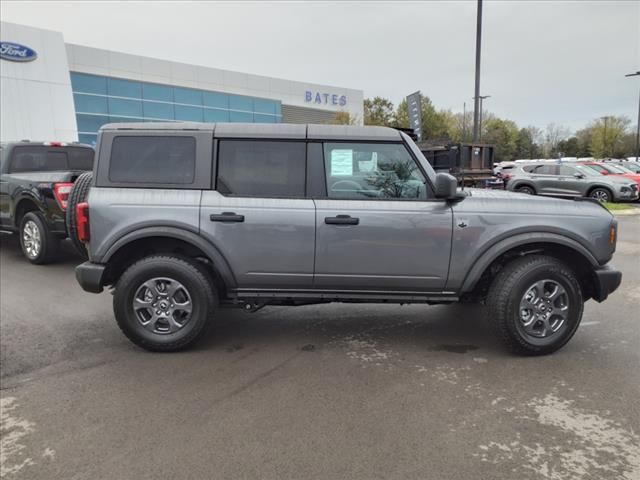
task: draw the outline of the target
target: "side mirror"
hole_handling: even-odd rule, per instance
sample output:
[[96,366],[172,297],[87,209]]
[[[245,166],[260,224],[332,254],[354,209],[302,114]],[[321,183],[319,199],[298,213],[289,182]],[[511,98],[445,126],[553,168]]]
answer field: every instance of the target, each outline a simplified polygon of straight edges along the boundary
[[435,197],[445,199],[453,199],[457,197],[457,190],[458,184],[457,179],[453,176],[447,173],[437,173],[435,180]]
[[584,179],[585,177],[585,175],[581,173],[574,173],[574,175],[573,176],[578,179]]

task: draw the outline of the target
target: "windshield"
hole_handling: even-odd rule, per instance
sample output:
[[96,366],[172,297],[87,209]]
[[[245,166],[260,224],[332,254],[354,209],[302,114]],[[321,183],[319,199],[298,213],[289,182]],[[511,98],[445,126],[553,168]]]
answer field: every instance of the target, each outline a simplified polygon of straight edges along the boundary
[[610,172],[610,173],[621,174],[631,173],[631,172],[622,167],[614,165],[608,164],[607,165],[603,165],[602,167]]
[[584,165],[575,165],[576,170],[577,170],[587,176],[599,176],[601,175],[600,171],[590,166]]

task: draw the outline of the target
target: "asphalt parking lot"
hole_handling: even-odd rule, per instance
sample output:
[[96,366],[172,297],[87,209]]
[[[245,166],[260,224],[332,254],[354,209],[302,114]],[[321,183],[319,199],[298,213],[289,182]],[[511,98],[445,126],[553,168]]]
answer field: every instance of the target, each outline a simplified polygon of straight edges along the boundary
[[265,309],[253,314],[227,310],[197,349],[174,354],[151,354],[131,345],[119,331],[112,316],[110,293],[94,295],[83,293],[74,280],[73,267],[78,261],[67,244],[62,261],[45,267],[32,266],[22,258],[15,237],[0,236],[1,477],[9,479],[130,479],[165,478],[196,479],[230,478],[293,479],[640,479],[640,216],[620,217],[620,240],[614,262],[624,273],[623,285],[605,304],[587,303],[582,325],[573,340],[556,354],[538,359],[509,356],[493,338],[485,323],[483,309],[476,306],[384,306],[332,305]]

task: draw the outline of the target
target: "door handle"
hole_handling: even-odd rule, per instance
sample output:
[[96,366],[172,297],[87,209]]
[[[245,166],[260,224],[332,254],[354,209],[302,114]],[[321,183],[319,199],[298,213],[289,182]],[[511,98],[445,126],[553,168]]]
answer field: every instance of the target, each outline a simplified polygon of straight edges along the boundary
[[359,218],[355,217],[352,217],[348,215],[338,215],[334,217],[325,217],[325,224],[342,225],[359,225]]
[[238,215],[233,212],[224,212],[221,214],[210,214],[210,221],[215,222],[222,222],[226,223],[237,222],[244,222],[244,215]]

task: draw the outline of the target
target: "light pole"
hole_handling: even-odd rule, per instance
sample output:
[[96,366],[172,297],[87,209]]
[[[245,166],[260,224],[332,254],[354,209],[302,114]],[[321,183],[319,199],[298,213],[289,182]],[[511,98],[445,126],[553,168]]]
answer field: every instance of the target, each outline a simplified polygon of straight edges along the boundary
[[[482,120],[483,104],[483,100],[491,97],[491,95],[488,95],[484,96],[478,96],[473,98],[479,100],[479,118],[477,135],[478,136],[474,135],[474,142],[480,142],[482,133]],[[474,133],[475,135],[475,131],[474,129]],[[478,103],[477,101],[476,104]]]
[[482,0],[478,0],[477,5],[477,17],[476,40],[475,78],[474,105],[474,118],[473,141],[476,142],[479,140],[479,123],[480,83],[481,50],[481,40],[482,18]]
[[[638,121],[636,139],[636,161],[640,161],[640,95],[639,93],[638,115]],[[627,77],[640,76],[640,71],[639,71],[625,75],[625,77]]]

